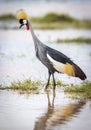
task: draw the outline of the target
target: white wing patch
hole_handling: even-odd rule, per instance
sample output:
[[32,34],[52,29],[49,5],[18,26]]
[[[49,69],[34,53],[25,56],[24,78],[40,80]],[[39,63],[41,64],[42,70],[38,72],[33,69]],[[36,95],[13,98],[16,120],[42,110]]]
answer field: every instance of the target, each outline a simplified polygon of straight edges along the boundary
[[75,74],[74,67],[70,64],[68,63],[64,64],[59,62],[55,60],[47,53],[47,56],[50,61],[53,65],[54,68],[58,71],[62,73],[65,73],[70,76],[75,76]]
[[66,65],[55,60],[47,53],[47,57],[53,65],[54,68],[58,71],[64,73],[64,66]]

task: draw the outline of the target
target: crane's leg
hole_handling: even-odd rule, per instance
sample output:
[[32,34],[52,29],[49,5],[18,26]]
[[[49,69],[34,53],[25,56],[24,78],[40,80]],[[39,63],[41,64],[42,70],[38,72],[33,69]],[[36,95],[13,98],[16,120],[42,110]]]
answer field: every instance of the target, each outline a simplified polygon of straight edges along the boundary
[[48,73],[49,75],[47,83],[45,87],[45,91],[48,87],[49,83],[51,74],[49,70]]
[[54,76],[54,74],[52,74],[53,80],[53,90],[55,90],[56,84]]
[[54,76],[54,74],[52,74],[53,80],[53,95],[52,106],[54,106],[54,102],[56,95],[55,90],[56,84]]

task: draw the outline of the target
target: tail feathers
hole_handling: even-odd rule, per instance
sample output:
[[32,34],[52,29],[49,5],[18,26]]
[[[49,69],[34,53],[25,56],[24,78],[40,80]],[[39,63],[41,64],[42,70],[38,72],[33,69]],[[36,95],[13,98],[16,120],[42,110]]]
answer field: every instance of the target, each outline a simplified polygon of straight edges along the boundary
[[75,64],[71,65],[73,66],[75,73],[75,77],[79,77],[81,80],[85,80],[87,78],[85,74],[81,69],[80,67],[79,67]]

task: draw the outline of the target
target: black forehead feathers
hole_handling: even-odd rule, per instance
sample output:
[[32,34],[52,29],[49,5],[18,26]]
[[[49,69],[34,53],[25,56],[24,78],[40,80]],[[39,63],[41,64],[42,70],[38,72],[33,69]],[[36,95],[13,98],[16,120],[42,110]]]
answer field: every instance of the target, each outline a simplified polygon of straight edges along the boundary
[[23,24],[23,19],[20,19],[19,22],[21,24]]

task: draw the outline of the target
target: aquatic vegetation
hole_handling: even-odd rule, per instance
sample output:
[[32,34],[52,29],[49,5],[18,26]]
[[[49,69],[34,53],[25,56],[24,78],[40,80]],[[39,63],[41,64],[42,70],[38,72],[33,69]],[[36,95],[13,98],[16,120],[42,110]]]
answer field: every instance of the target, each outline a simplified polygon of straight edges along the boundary
[[[27,79],[23,81],[15,81],[11,82],[11,84],[7,86],[0,85],[0,89],[2,90],[9,89],[14,90],[18,90],[31,91],[35,91],[39,89],[41,85],[42,86],[45,86],[45,83],[41,81],[34,81],[30,79]],[[61,86],[62,84],[62,82],[61,81],[57,79],[56,83],[57,87]],[[53,86],[53,82],[51,79],[49,87],[50,88],[54,87]]]
[[65,92],[72,94],[75,93],[73,94],[78,94],[76,96],[80,95],[80,96],[88,98],[91,98],[91,82],[85,82],[80,85],[73,85],[65,88]]
[[25,91],[30,93],[34,93],[34,92],[38,91],[38,89],[41,84],[41,82],[39,81],[32,81],[31,79],[27,79],[27,80],[22,81],[18,81],[14,82],[16,81],[12,82],[9,86],[1,86],[0,89],[3,90],[9,90],[7,89],[14,90],[18,90]]
[[[9,86],[6,86],[0,85],[0,90],[16,90],[21,94],[27,93],[28,94],[35,93],[39,93],[41,89],[41,85],[43,89],[43,86],[45,86],[45,83],[41,81],[33,81],[30,79],[26,79],[28,80],[12,82]],[[78,85],[73,85],[73,84],[71,85],[63,84],[62,81],[61,81],[57,79],[56,83],[58,90],[59,88],[63,90],[65,90],[63,91],[71,95],[74,94],[76,98],[77,97],[80,96],[86,98],[91,98],[91,82],[83,82],[82,84]],[[49,90],[53,88],[53,82],[51,79],[48,89]]]
[[57,39],[56,42],[59,43],[69,43],[73,42],[80,43],[91,43],[91,38],[79,37],[75,38],[69,39],[68,38],[64,39]]
[[31,80],[20,81],[16,82],[12,82],[10,88],[17,89],[27,90],[30,89],[34,90],[37,89],[37,88],[40,84],[41,83],[37,81],[33,81],[30,79]]

